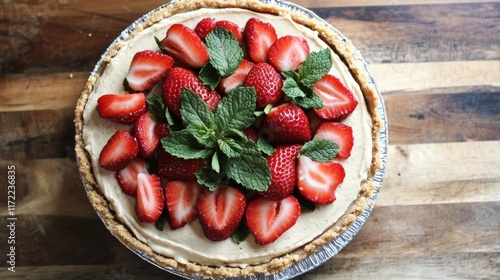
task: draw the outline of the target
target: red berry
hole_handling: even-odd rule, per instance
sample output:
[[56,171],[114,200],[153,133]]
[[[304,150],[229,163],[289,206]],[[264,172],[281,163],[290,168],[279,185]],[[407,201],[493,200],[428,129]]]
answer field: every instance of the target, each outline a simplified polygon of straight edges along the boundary
[[264,63],[259,63],[253,66],[248,73],[243,83],[243,86],[248,87],[254,87],[256,92],[257,98],[257,109],[261,109],[265,107],[270,104],[274,104],[281,99],[284,95],[281,89],[283,84],[282,79],[280,75],[270,64],[263,62]]
[[268,52],[268,56],[269,62],[278,72],[282,72],[291,70],[296,71],[304,62],[310,53],[310,49],[308,43],[303,37],[295,36],[288,35],[280,38],[269,48]]
[[350,157],[351,151],[354,144],[353,129],[349,126],[341,123],[333,122],[323,122],[318,128],[316,132],[314,137],[319,139],[324,138],[331,140],[340,146],[336,158],[346,159]]
[[168,212],[168,221],[171,229],[177,229],[198,218],[198,207],[197,202],[203,188],[204,187],[195,182],[173,181],[169,181],[166,185],[164,190],[166,207]]
[[230,76],[222,79],[219,83],[219,88],[221,92],[226,93],[227,93],[233,89],[237,88],[238,86],[242,85],[250,70],[254,65],[253,63],[245,59],[243,59],[239,66],[234,73]]
[[184,159],[176,157],[168,153],[161,147],[157,151],[157,171],[160,176],[170,180],[192,181],[196,180],[195,172],[201,167],[205,165],[205,162],[201,159]]
[[213,31],[213,30],[216,26],[216,19],[211,17],[207,17],[207,18],[202,19],[196,26],[194,30],[196,34],[200,37],[200,39],[204,40],[207,35],[211,32]]
[[113,134],[103,148],[101,152],[99,157],[99,161],[100,165],[104,168],[112,171],[116,171],[120,170],[124,168],[137,156],[138,152],[138,146],[135,138],[128,131],[124,130],[118,130]]
[[266,62],[268,61],[267,53],[271,45],[277,40],[277,36],[276,32],[274,28],[270,23],[264,22],[256,18],[252,18],[248,20],[244,29],[244,34],[243,34],[247,49],[249,55],[253,62],[257,63]]
[[157,175],[150,175],[139,173],[137,176],[138,185],[137,190],[136,204],[135,211],[140,222],[152,223],[158,220],[164,208],[164,197],[160,179]]
[[293,196],[289,196],[279,201],[271,201],[261,197],[257,197],[249,202],[245,215],[247,224],[249,229],[255,237],[257,243],[261,245],[269,244],[277,240],[280,236],[294,225],[297,221],[301,211],[300,205],[297,199]]
[[168,55],[159,53],[149,50],[145,50],[135,54],[133,58],[126,78],[126,85],[134,91],[139,92],[145,91],[153,87],[157,83],[165,77],[166,73],[174,64],[174,59]]
[[144,113],[147,109],[147,104],[145,95],[142,93],[138,93],[136,94],[125,94],[121,95],[115,94],[106,94],[100,97],[99,96],[98,102],[97,111],[100,117],[115,122],[129,125],[133,124],[138,117]]
[[151,158],[160,144],[160,137],[155,133],[155,129],[158,123],[151,117],[150,112],[146,112],[138,118],[134,126],[134,134],[136,138],[138,144],[139,150],[139,155],[144,158]]
[[267,157],[267,161],[271,174],[271,183],[269,186],[267,191],[263,192],[259,192],[260,195],[270,200],[280,200],[292,194],[295,188],[297,180],[297,175],[296,170],[297,158],[302,146],[298,144],[293,145],[277,146],[274,153]]
[[336,77],[330,74],[328,74],[313,84],[313,89],[319,96],[323,100],[324,108],[313,110],[320,118],[328,120],[340,120],[351,114],[357,106],[358,102],[352,92]]
[[264,118],[261,128],[261,133],[264,139],[271,143],[305,143],[311,139],[311,133],[309,120],[301,107],[291,103],[285,103],[276,107],[272,108],[268,115]]
[[193,68],[200,68],[209,61],[209,54],[206,47],[200,38],[195,32],[195,31],[182,24],[174,24],[166,31],[166,37],[162,40],[161,45],[176,61],[186,65],[187,66]]
[[124,193],[131,196],[135,197],[137,193],[137,187],[138,183],[137,179],[137,175],[141,173],[148,174],[148,172],[144,160],[140,158],[135,158],[123,169],[120,170],[115,173],[115,177],[117,180],[119,185]]

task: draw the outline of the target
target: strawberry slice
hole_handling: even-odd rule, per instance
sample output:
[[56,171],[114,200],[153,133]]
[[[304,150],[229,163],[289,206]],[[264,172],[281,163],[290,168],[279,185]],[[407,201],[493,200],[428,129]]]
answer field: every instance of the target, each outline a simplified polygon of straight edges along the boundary
[[142,93],[138,93],[136,94],[125,94],[121,95],[115,94],[106,94],[100,97],[97,101],[98,105],[97,107],[97,111],[100,117],[118,123],[130,125],[134,123],[139,116],[146,112],[147,108],[146,96]]
[[198,203],[199,215],[199,220],[202,227],[203,231],[207,238],[213,241],[220,241],[229,238],[236,230],[242,219],[245,212],[246,204],[246,198],[243,192],[238,189],[228,186],[218,186],[214,192],[206,188],[205,189],[200,196]]
[[209,54],[206,47],[194,30],[182,24],[174,24],[167,30],[165,38],[161,42],[162,47],[177,61],[184,64],[189,67],[194,68],[200,68],[209,61]]
[[139,221],[147,223],[152,223],[158,220],[158,219],[162,213],[164,206],[164,198],[163,191],[160,178],[154,174],[149,175],[141,173],[140,172],[137,176],[138,185],[137,190],[137,194],[135,211]]
[[324,138],[331,140],[339,145],[339,150],[336,157],[342,159],[346,159],[350,157],[352,148],[354,144],[354,140],[353,131],[351,127],[342,123],[332,122],[323,122],[318,128],[316,132],[314,137],[319,139]]
[[279,38],[269,49],[267,54],[270,64],[279,72],[287,71],[291,70],[296,71],[304,62],[310,53],[310,49],[308,44],[304,37],[287,35]]
[[257,98],[257,109],[261,109],[265,107],[270,104],[273,104],[280,100],[284,95],[281,89],[283,84],[281,76],[270,64],[263,62],[254,65],[250,70],[247,75],[243,83],[243,86],[248,87],[254,87],[256,92]]
[[137,175],[141,173],[144,174],[148,174],[145,161],[140,158],[134,158],[125,168],[120,170],[115,173],[115,177],[117,180],[119,185],[124,193],[131,196],[135,197],[137,193],[137,185],[138,187]]
[[277,39],[277,35],[275,29],[270,23],[264,22],[256,18],[252,18],[247,21],[245,26],[243,35],[247,49],[249,55],[253,62],[257,63],[266,62],[269,60],[267,54],[270,47]]
[[104,146],[100,154],[99,158],[99,162],[102,167],[108,170],[114,171],[118,171],[124,168],[137,156],[138,152],[138,146],[135,138],[128,131],[124,130],[118,130],[112,135],[108,141]]
[[267,157],[267,161],[271,174],[271,183],[269,186],[267,191],[263,192],[258,192],[261,196],[270,200],[280,200],[290,195],[293,191],[295,189],[297,177],[296,170],[297,156],[301,149],[302,145],[294,144],[296,145],[277,146],[274,153]]
[[331,161],[324,163],[320,163],[312,160],[306,156],[300,156],[298,161],[297,170],[298,181],[297,182],[297,187],[301,195],[306,199],[314,203],[323,204],[330,204],[336,200],[335,193],[336,188],[344,181],[345,173],[343,166],[339,163]]
[[351,114],[357,106],[358,102],[352,92],[336,77],[330,74],[328,74],[313,84],[313,89],[323,101],[324,107],[320,109],[315,109],[314,111],[320,118],[328,120],[340,120]]
[[188,223],[198,218],[198,207],[197,202],[203,188],[204,187],[195,182],[173,181],[169,181],[166,185],[164,190],[165,194],[165,202],[168,213],[168,220],[170,228],[174,230],[175,229],[182,227]]
[[265,118],[261,126],[261,130],[262,137],[271,143],[305,143],[311,139],[311,133],[309,120],[302,108],[297,105],[290,103],[285,103],[273,108]]
[[157,172],[160,176],[170,180],[192,181],[196,180],[195,172],[201,167],[205,165],[205,162],[201,159],[184,159],[176,157],[168,153],[160,146],[157,151]]
[[128,73],[125,79],[125,85],[136,92],[140,92],[145,91],[153,87],[157,83],[165,77],[167,71],[174,65],[174,59],[168,55],[148,50],[147,50],[136,53],[132,59]]
[[180,103],[182,90],[185,88],[191,89],[206,102],[211,110],[215,110],[221,98],[217,92],[212,90],[203,84],[203,83],[193,71],[179,67],[173,67],[168,72],[163,84],[162,98],[170,111],[175,117],[180,118]]
[[299,202],[294,196],[289,196],[279,201],[271,201],[261,197],[258,197],[249,202],[245,215],[247,224],[249,229],[255,237],[257,243],[261,245],[269,244],[277,240],[280,236],[294,225],[298,219],[301,209]]
[[244,58],[234,73],[230,76],[226,78],[221,79],[220,83],[219,84],[219,88],[223,93],[227,93],[233,89],[237,88],[238,86],[242,85],[249,72],[252,68],[254,65],[253,63],[245,59]]
[[203,19],[196,25],[194,29],[195,33],[199,36],[201,40],[204,40],[207,35],[215,29],[216,25],[216,19],[211,17],[208,17]]
[[155,131],[157,123],[151,116],[150,112],[146,112],[137,119],[134,126],[134,134],[138,143],[139,151],[139,155],[145,159],[150,158],[153,156],[160,143],[161,137]]

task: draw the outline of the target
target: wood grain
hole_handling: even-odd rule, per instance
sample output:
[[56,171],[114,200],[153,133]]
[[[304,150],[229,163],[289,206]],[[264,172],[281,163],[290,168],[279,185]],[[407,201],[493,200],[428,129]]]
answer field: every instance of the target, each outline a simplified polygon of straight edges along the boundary
[[[353,1],[301,0],[294,3],[310,8],[351,39],[369,64],[384,97],[389,123],[389,149],[385,180],[372,214],[357,236],[340,253],[325,264],[296,279],[497,279],[500,271],[500,108],[500,1],[412,0],[363,0]],[[111,41],[134,20],[162,3],[157,1],[82,1],[4,1],[0,7],[0,173],[6,175],[8,165],[16,165],[17,265],[15,274],[6,270],[6,230],[0,230],[0,279],[181,279],[146,263],[112,237],[88,202],[74,159],[73,109],[91,70]],[[5,229],[7,221],[6,188],[0,188],[0,227]]]

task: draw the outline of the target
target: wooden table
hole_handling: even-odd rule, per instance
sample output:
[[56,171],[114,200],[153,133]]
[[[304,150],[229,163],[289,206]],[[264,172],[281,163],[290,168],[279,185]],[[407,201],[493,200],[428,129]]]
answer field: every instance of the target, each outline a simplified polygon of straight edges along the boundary
[[[319,268],[300,277],[300,279],[437,279],[498,279],[500,272],[500,1],[406,0],[383,1],[379,0],[297,0],[296,3],[311,9],[336,27],[355,43],[370,66],[386,102],[390,135],[388,165],[384,184],[372,215],[356,237],[341,253]],[[150,0],[136,1],[49,0],[45,1],[3,1],[0,5],[0,142],[1,189],[0,194],[0,279],[179,279],[143,261],[112,237],[97,216],[87,199],[76,166],[73,149],[74,143],[73,110],[83,86],[93,67],[112,40],[133,21],[163,2]],[[15,229],[9,228],[10,223],[7,202],[9,169],[15,168],[15,210]],[[10,244],[15,239],[15,273],[9,271]]]

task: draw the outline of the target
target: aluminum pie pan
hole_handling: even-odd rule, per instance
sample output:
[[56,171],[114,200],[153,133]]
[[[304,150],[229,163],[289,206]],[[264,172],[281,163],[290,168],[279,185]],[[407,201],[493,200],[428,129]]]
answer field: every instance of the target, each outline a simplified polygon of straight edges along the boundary
[[[379,132],[381,168],[377,169],[372,181],[376,186],[367,201],[364,210],[344,232],[315,252],[302,260],[295,263],[281,272],[272,274],[264,274],[242,277],[220,278],[210,278],[221,280],[284,280],[291,279],[314,269],[324,264],[341,251],[355,236],[366,222],[373,209],[382,185],[386,167],[388,144],[388,128],[386,111],[382,96],[366,63],[357,49],[353,48],[352,56],[356,58],[357,66],[364,70],[368,77],[368,84],[373,87],[380,101],[376,109],[381,121],[381,128]],[[95,66],[90,75],[92,77],[98,76],[105,64],[104,60],[115,44],[128,38],[137,26],[145,22],[151,15],[164,8],[176,2],[175,0],[162,5],[150,11],[135,21],[124,30],[120,34],[109,46],[103,54]],[[341,38],[343,42],[347,42],[347,38],[341,32],[310,10],[290,2],[278,0],[259,0],[260,2],[289,10],[291,12],[296,13],[321,23],[334,32]],[[188,279],[207,279],[202,276],[195,274],[188,274],[181,270],[159,264],[156,260],[150,257],[144,252],[130,246],[124,243],[118,238],[122,244],[141,258],[151,264],[169,273]],[[98,213],[98,215],[107,228],[106,223],[102,216]]]

